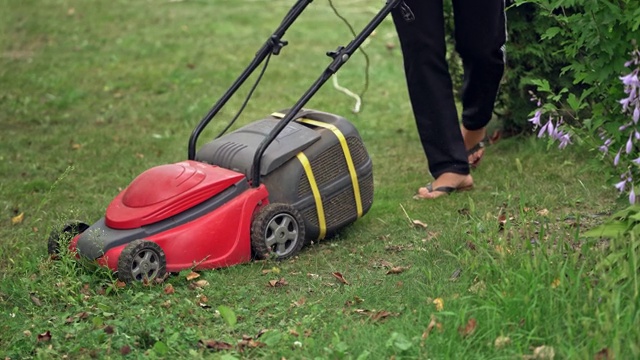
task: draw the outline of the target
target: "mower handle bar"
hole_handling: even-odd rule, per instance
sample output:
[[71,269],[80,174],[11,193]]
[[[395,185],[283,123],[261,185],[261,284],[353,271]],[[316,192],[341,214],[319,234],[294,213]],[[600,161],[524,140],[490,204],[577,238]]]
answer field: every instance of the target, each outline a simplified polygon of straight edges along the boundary
[[[260,144],[254,156],[251,175],[251,187],[258,187],[260,183],[260,176],[261,158],[268,147],[288,124],[295,119],[297,114],[316,93],[328,79],[340,69],[394,8],[401,4],[405,0],[386,0],[385,5],[352,41],[345,47],[340,46],[334,51],[326,54],[334,59],[327,67],[320,76],[267,135]],[[188,156],[189,160],[194,160],[197,138],[207,125],[251,74],[264,60],[270,53],[278,56],[280,49],[288,43],[281,40],[286,31],[303,11],[313,0],[298,0],[290,10],[280,25],[256,54],[253,60],[192,132],[189,142]]]

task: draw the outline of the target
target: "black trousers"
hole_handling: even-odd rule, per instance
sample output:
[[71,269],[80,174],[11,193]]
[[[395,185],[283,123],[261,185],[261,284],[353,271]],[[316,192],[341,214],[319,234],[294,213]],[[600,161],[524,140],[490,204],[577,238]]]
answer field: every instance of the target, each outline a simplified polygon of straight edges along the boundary
[[[392,14],[402,49],[407,86],[419,134],[431,173],[436,178],[446,172],[469,174],[468,158],[461,133],[449,70],[445,55],[446,51],[443,6],[443,0],[404,0],[415,18],[412,22],[405,20],[400,6],[395,9]],[[505,59],[506,26],[504,0],[451,0],[454,9],[455,35],[455,49],[462,59],[464,72],[463,85],[461,93],[462,110],[462,124],[469,130],[481,129],[490,121],[499,85],[504,71]]]

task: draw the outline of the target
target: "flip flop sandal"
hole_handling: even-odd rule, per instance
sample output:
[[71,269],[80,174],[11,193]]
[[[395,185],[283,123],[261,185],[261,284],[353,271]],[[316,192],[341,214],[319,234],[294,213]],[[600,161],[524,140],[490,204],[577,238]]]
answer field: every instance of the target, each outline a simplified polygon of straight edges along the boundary
[[[477,168],[482,159],[483,158],[486,145],[486,140],[483,140],[467,151],[468,156],[478,155],[473,161],[469,161],[469,166],[473,169]],[[476,154],[480,153],[479,155]]]
[[[472,189],[473,185],[459,187],[445,186],[441,186],[434,189],[431,183],[430,183],[425,186],[427,189],[429,193],[434,192],[442,192],[448,195],[452,194],[453,192],[460,191],[467,191]],[[423,200],[428,198],[423,197],[418,194],[417,194],[413,196],[414,201],[415,200]]]

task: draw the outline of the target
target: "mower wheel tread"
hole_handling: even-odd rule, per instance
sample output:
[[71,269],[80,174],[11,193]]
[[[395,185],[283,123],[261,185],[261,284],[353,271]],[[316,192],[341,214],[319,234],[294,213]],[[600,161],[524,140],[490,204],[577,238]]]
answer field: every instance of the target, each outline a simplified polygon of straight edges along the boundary
[[253,221],[251,229],[251,242],[254,259],[264,259],[273,257],[277,260],[283,260],[297,255],[304,245],[305,241],[305,228],[304,221],[301,215],[293,206],[282,203],[273,203],[267,205],[258,212]]
[[166,257],[164,252],[160,246],[154,242],[139,239],[129,243],[122,251],[118,260],[118,272],[117,270],[118,279],[126,283],[145,280],[151,281],[157,278],[163,278],[166,272]]

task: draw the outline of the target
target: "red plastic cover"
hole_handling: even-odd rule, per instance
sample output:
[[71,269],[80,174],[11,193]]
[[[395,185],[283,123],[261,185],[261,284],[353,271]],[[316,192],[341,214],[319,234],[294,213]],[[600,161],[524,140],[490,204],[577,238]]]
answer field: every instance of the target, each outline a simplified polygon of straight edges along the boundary
[[188,160],[188,161],[154,167],[142,173],[124,190],[111,202],[106,211],[105,224],[111,228],[120,229],[133,229],[160,221],[180,213],[214,196],[246,177],[242,174],[216,166]]

